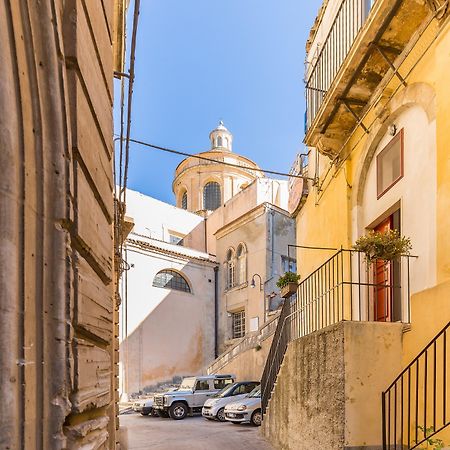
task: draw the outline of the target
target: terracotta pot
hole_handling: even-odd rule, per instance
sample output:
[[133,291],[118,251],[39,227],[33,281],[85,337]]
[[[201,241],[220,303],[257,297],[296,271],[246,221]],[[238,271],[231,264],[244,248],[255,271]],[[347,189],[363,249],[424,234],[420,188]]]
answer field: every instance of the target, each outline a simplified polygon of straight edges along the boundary
[[294,282],[290,282],[280,290],[282,299],[283,298],[287,298],[290,297],[297,292],[298,284]]

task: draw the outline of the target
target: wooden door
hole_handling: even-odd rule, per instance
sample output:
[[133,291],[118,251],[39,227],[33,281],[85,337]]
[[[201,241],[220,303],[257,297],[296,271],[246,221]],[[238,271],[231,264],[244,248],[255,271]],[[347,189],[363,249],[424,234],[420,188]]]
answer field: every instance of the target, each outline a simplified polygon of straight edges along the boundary
[[[392,271],[391,263],[379,260],[374,263],[373,271],[374,295],[374,321],[392,321]],[[385,232],[391,230],[393,227],[393,216],[390,216],[373,229],[379,232]]]

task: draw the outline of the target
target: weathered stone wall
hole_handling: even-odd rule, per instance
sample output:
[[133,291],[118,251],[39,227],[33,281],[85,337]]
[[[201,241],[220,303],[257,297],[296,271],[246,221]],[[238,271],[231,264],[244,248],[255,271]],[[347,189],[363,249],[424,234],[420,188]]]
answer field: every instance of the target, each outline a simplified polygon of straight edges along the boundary
[[0,5],[0,62],[3,70],[0,81],[0,165],[2,172],[0,179],[0,388],[2,403],[0,414],[0,447],[6,449],[49,449],[76,448],[88,443],[94,448],[115,448],[114,371],[113,286],[112,117],[112,98],[113,58],[112,45],[114,0],[19,1],[1,0]]
[[[381,449],[381,392],[400,370],[401,361],[402,325],[398,323],[341,322],[290,343],[282,365],[262,427],[263,433],[276,448],[287,450],[298,450]],[[377,416],[380,420],[372,420]]]

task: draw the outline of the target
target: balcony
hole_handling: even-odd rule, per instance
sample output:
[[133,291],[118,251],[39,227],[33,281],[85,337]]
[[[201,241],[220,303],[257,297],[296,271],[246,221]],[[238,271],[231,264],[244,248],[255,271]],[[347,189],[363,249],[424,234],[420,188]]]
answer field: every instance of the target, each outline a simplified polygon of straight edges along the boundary
[[363,122],[368,111],[379,100],[384,89],[395,76],[399,85],[405,85],[409,72],[402,68],[402,64],[439,10],[433,7],[433,2],[413,2],[405,0],[377,0],[370,2],[363,0],[343,0],[328,34],[316,58],[312,59],[306,74],[307,110],[305,143],[333,159],[341,153],[350,135],[358,127],[367,132],[370,125]]

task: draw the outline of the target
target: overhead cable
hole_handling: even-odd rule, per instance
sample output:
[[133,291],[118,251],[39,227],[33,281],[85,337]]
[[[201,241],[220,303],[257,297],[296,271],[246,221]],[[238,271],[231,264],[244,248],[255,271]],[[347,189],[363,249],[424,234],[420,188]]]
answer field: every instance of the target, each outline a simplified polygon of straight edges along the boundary
[[159,146],[135,139],[129,138],[129,142],[131,142],[147,147],[166,152],[183,156],[196,158],[202,160],[208,161],[212,163],[224,165],[237,168],[244,169],[256,172],[260,172],[287,177],[297,178],[302,179],[314,181],[314,178],[302,175],[292,174],[263,169],[258,167],[254,168],[250,167],[223,161],[219,161],[213,158],[206,157],[201,155],[180,151]]

